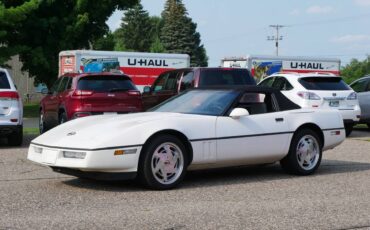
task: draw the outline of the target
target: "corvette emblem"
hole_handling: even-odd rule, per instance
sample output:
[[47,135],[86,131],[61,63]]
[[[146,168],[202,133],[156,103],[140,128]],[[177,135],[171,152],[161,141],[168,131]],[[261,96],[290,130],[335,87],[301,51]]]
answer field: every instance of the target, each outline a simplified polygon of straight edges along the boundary
[[66,136],[71,136],[76,134],[76,132],[74,131],[66,134],[68,135]]

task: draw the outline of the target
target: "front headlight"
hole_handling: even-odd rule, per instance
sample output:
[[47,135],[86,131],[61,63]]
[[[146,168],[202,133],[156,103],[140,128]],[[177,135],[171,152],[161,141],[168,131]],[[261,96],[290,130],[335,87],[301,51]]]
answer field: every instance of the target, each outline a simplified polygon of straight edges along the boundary
[[86,156],[86,152],[81,152],[67,151],[63,151],[63,157],[66,158],[84,159]]

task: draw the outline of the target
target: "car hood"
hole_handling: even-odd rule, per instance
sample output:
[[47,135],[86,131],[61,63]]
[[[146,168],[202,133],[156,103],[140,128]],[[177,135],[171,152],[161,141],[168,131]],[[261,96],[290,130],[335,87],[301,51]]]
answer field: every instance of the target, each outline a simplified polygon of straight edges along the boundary
[[[171,117],[180,116],[182,114],[157,112],[147,112],[145,113],[137,113],[121,115],[105,115],[93,116],[72,120],[56,127],[41,135],[32,141],[33,144],[43,145],[52,147],[90,149],[95,149],[105,147],[109,141],[118,135],[122,137],[121,145],[127,145],[124,143],[135,144],[142,144],[138,139],[135,143],[130,136],[130,142],[124,139],[129,137],[131,133],[137,133],[138,130],[145,131],[144,126],[149,123],[154,123],[159,120],[168,119]],[[114,146],[114,142],[110,144]]]

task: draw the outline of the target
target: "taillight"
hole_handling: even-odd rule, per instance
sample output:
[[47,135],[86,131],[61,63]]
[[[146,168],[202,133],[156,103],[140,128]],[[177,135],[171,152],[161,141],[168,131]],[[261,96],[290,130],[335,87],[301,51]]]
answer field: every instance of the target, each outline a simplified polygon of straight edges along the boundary
[[297,95],[304,99],[311,100],[321,100],[321,99],[317,94],[310,92],[298,92]]
[[357,93],[356,92],[352,92],[347,98],[347,100],[357,100]]
[[127,92],[129,94],[127,95],[136,96],[140,96],[140,91],[132,90],[131,90]]
[[3,100],[18,100],[19,98],[19,94],[17,92],[7,91],[3,91],[5,92],[0,92],[0,99]]
[[90,96],[94,93],[93,91],[83,90],[75,90],[73,94],[73,96]]

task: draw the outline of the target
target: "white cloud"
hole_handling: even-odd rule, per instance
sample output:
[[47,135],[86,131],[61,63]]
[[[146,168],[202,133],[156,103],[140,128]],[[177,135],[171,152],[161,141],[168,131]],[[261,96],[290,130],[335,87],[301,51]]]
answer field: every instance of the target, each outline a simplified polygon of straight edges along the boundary
[[301,14],[301,11],[298,9],[294,9],[288,13],[291,15],[296,16]]
[[363,6],[370,6],[370,0],[354,0],[354,2],[356,5]]
[[325,14],[329,13],[333,11],[333,7],[329,6],[321,6],[315,5],[313,6],[312,6],[306,9],[306,13],[311,14]]
[[359,35],[349,34],[347,35],[346,35],[335,37],[332,40],[333,42],[338,43],[363,43],[370,42],[370,35],[358,34]]

